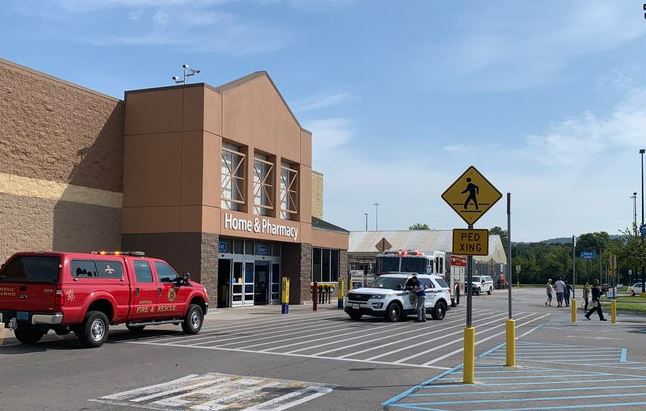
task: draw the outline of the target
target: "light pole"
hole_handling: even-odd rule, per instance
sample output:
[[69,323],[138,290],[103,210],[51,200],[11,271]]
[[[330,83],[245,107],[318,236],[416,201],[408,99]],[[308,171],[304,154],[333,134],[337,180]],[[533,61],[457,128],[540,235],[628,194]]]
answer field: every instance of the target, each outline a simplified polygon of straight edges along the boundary
[[374,230],[378,231],[378,208],[380,204],[377,202],[373,204],[375,207],[376,212],[375,217],[375,223],[376,229]]
[[[644,154],[646,151],[646,149],[640,149],[639,151],[641,158],[641,219],[640,234],[644,223]],[[646,283],[644,280],[645,269],[642,265],[641,275],[642,289],[642,293],[646,293]],[[641,236],[641,241],[644,241],[643,236]]]
[[363,213],[365,217],[365,231],[368,231],[368,213]]
[[637,192],[633,192],[633,193],[630,197],[633,201],[633,230],[635,235],[637,235],[637,211],[636,206]]

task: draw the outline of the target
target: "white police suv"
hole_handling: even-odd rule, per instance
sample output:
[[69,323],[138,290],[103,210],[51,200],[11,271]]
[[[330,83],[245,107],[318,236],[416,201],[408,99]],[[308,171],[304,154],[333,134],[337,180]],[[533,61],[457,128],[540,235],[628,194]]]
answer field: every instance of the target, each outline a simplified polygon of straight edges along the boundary
[[487,275],[481,276],[472,276],[472,294],[480,295],[480,294],[485,292],[491,296],[494,286],[492,277]]
[[427,275],[412,273],[387,273],[379,276],[366,287],[351,290],[345,298],[344,309],[353,320],[360,320],[363,315],[383,317],[390,321],[397,321],[405,319],[407,315],[416,314],[416,301],[414,293],[406,290],[406,282],[415,274],[424,287],[426,295],[425,305],[427,313],[430,313],[433,319],[442,320],[450,306],[450,288],[442,277],[435,275]]

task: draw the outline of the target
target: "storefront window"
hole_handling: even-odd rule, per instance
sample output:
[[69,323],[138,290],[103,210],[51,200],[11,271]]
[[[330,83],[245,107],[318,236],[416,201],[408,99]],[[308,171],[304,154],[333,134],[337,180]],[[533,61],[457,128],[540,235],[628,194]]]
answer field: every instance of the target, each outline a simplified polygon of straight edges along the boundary
[[274,164],[270,162],[268,156],[261,154],[255,154],[254,163],[253,189],[254,197],[254,214],[264,216],[268,216],[273,208],[273,186],[273,174]]
[[245,155],[240,146],[225,143],[222,148],[221,179],[221,208],[231,210],[240,210],[245,203]]
[[317,282],[321,282],[321,251],[323,251],[319,248],[313,248],[312,250],[313,254],[312,277],[312,281]]
[[339,278],[339,250],[324,249],[318,248],[313,248],[312,281],[323,282],[337,282]]
[[244,243],[245,244],[244,246],[245,248],[244,253],[249,255],[253,255],[255,251],[254,250],[254,245],[253,241],[249,240],[245,240]]
[[280,213],[280,218],[290,220],[296,219],[298,212],[298,172],[296,169],[297,166],[289,163],[283,162],[281,166],[280,193],[280,202],[281,206]]
[[234,254],[243,254],[243,241],[241,240],[234,240],[233,243],[233,250]]
[[331,281],[338,281],[339,277],[339,251],[337,250],[331,250]]

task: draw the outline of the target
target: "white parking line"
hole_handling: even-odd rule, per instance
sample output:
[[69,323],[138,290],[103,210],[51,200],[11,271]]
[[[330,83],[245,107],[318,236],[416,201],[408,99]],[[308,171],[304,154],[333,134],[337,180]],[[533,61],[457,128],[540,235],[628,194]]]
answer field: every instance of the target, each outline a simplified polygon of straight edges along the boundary
[[[368,360],[373,360],[384,357],[403,351],[410,351],[410,349],[421,345],[426,345],[431,342],[446,338],[450,336],[459,334],[464,331],[460,329],[460,330],[450,333],[441,335],[440,337],[434,338],[430,340],[426,340],[415,344],[405,346],[401,348],[385,353],[381,354],[368,358]],[[482,326],[497,322],[506,317],[506,314],[499,314],[496,318],[490,321],[480,324]],[[424,352],[410,357],[405,358],[404,360],[410,358],[423,354]],[[454,342],[459,341],[462,339],[456,339],[450,343],[456,343]],[[429,352],[433,351],[436,349],[434,348],[427,351]],[[401,359],[398,363],[403,362]]]
[[[439,327],[434,328],[432,331],[419,334],[420,329],[418,327],[404,334],[414,332],[419,333],[414,336],[402,339],[398,339],[395,341],[388,343],[379,345],[375,347],[371,347],[366,349],[341,356],[338,358],[345,358],[365,352],[379,349],[395,344],[400,344],[407,341],[434,334],[458,327],[459,327],[464,323],[464,319],[458,319],[447,322],[442,322]],[[361,341],[355,344],[347,345],[330,350],[317,353],[314,355],[322,355],[331,352],[346,349],[380,340],[379,338],[366,341]],[[445,327],[449,324],[455,324],[448,327]],[[403,333],[399,333],[398,336],[402,334]]]
[[[458,353],[462,352],[464,348],[460,348],[442,356],[434,359],[424,364],[425,365],[431,365],[436,363],[442,360]],[[552,314],[545,314],[541,316],[525,322],[521,324],[520,321],[530,316],[526,316],[521,318],[517,318],[518,323],[517,328],[542,319],[551,315]],[[483,339],[477,340],[476,345],[489,340],[505,333],[506,333],[506,329],[505,331],[500,332],[490,336]],[[500,326],[492,327],[493,328],[497,328]],[[504,326],[505,324],[500,325]]]

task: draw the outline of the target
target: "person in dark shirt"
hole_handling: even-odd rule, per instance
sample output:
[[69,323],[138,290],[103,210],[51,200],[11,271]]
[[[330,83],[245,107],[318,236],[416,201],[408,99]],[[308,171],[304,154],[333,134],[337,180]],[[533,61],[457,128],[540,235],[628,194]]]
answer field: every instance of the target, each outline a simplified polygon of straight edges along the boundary
[[598,313],[600,321],[607,321],[604,317],[602,312],[600,299],[601,295],[601,291],[599,287],[599,282],[595,279],[591,290],[592,298],[592,307],[585,316],[586,320],[590,320],[590,316],[595,310]]

